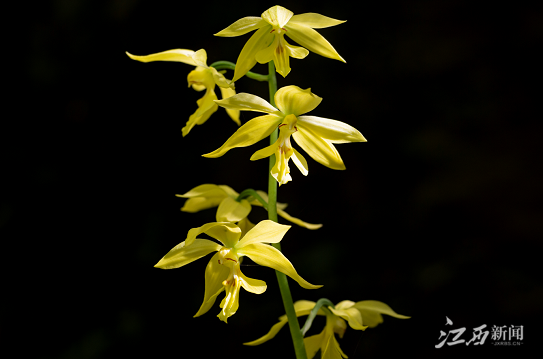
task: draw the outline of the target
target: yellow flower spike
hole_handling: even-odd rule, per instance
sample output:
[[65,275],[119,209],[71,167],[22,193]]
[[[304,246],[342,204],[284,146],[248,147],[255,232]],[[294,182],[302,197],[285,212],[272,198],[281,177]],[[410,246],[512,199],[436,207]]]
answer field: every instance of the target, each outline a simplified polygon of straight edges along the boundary
[[[280,242],[290,226],[282,225],[269,220],[259,222],[242,237],[242,230],[237,226],[231,223],[208,223],[203,226],[189,230],[186,240],[175,247],[158,262],[154,267],[165,269],[179,268],[213,252],[217,252],[208,263],[205,274],[205,290],[203,302],[195,316],[199,316],[207,312],[213,305],[217,297],[223,290],[227,292],[220,305],[221,311],[218,316],[224,322],[237,311],[239,304],[239,291],[241,287],[252,293],[261,294],[266,290],[266,282],[246,277],[241,271],[240,264],[242,256],[247,256],[257,263],[281,271],[295,280],[305,288],[319,288],[320,286],[312,285],[299,276],[293,266],[284,255],[268,244]],[[195,237],[201,233],[205,233],[222,243],[221,244],[205,239]],[[196,192],[210,188],[201,186]],[[186,244],[189,240],[193,241],[190,245]],[[268,252],[267,247],[273,250]]]
[[[233,82],[244,76],[257,62],[266,63],[273,60],[275,64],[277,72],[286,77],[290,71],[289,58],[304,59],[310,51],[325,57],[345,62],[329,42],[314,29],[324,28],[334,26],[345,22],[314,13],[295,15],[289,10],[280,6],[274,6],[262,13],[261,17],[246,17],[239,20],[218,33],[214,36],[232,37],[243,35],[251,31],[257,30],[250,38],[243,48],[237,60]],[[289,45],[284,37],[285,35],[303,47]]]
[[276,161],[271,173],[280,185],[292,180],[288,163],[291,158],[303,175],[308,175],[308,167],[306,159],[291,145],[290,137],[294,138],[297,144],[316,161],[332,169],[341,170],[346,168],[334,144],[352,142],[367,142],[358,130],[351,126],[339,121],[313,116],[305,116],[304,114],[316,108],[322,100],[308,89],[304,90],[296,86],[287,86],[278,90],[274,97],[277,109],[260,97],[243,93],[215,102],[226,109],[239,110],[247,110],[268,113],[268,115],[256,117],[243,125],[218,149],[202,156],[212,158],[220,157],[233,148],[249,146],[270,135],[278,125],[280,131],[277,142],[254,153],[250,160],[255,160],[265,158],[275,154]]
[[[236,94],[231,82],[224,77],[224,75],[212,67],[207,66],[207,55],[205,50],[201,49],[195,52],[187,49],[175,49],[154,54],[142,56],[137,56],[126,52],[130,58],[141,62],[168,61],[180,62],[195,66],[195,70],[191,71],[187,77],[188,85],[197,91],[207,90],[204,96],[197,101],[198,108],[189,118],[186,124],[182,129],[182,135],[186,136],[195,125],[200,125],[206,122],[213,113],[217,111],[218,107],[214,101],[218,99],[215,93],[215,85],[219,86],[223,100]],[[239,110],[227,110],[228,115],[238,126],[242,125],[239,119]]]
[[[235,201],[240,195],[230,187],[225,185],[204,184],[196,187],[182,195],[176,195],[177,197],[188,198],[181,210],[185,212],[193,213],[218,206],[216,217],[217,222],[237,222],[243,233],[255,226],[246,219],[252,209],[252,205],[263,207],[258,200],[254,199],[250,202],[244,199],[239,202]],[[308,229],[314,230],[322,227],[322,224],[313,224],[305,222],[288,214],[284,210],[287,205],[282,203],[277,203],[277,207],[278,215],[291,222]],[[267,193],[260,191],[255,191],[267,202],[268,200]]]
[[[342,338],[347,328],[346,320],[351,328],[358,330],[364,330],[369,327],[373,327],[382,322],[382,318],[381,314],[386,314],[402,319],[408,319],[409,317],[397,314],[387,304],[377,301],[362,301],[357,303],[346,300],[335,305],[335,309],[328,305],[326,312],[321,307],[316,315],[326,315],[326,324],[324,330],[319,334],[304,338],[304,343],[308,359],[312,359],[320,349],[322,358],[336,359],[347,358],[341,349],[334,334],[338,334]],[[279,318],[279,322],[273,326],[267,334],[256,340],[243,344],[252,346],[261,344],[275,337],[278,332],[287,322],[287,317],[284,315]],[[297,317],[310,314],[310,313],[317,303],[309,301],[296,301],[294,306]]]

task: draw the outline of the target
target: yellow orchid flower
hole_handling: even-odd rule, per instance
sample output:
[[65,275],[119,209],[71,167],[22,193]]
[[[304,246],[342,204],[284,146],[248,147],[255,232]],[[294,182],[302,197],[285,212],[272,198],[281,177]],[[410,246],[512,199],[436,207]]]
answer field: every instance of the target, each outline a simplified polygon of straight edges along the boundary
[[[259,294],[263,293],[267,287],[264,281],[246,277],[241,271],[240,266],[241,257],[247,256],[257,264],[275,269],[287,275],[307,289],[316,289],[322,286],[311,284],[298,275],[290,261],[278,250],[267,244],[280,242],[290,226],[282,225],[269,220],[263,220],[241,237],[241,230],[237,225],[227,222],[214,222],[189,230],[186,240],[177,245],[164,256],[154,267],[165,269],[178,268],[190,263],[212,252],[217,252],[208,263],[205,273],[205,291],[203,303],[194,317],[200,316],[208,311],[214,303],[217,296],[224,290],[226,294],[220,305],[222,309],[218,316],[224,322],[237,311],[239,304],[239,291],[241,287],[252,293]],[[200,233],[205,233],[220,242],[220,244],[207,239],[196,238]]]
[[[273,60],[278,73],[285,77],[290,73],[289,57],[304,59],[308,54],[309,50],[322,56],[345,62],[328,41],[314,29],[324,28],[333,26],[346,22],[327,17],[316,13],[307,13],[295,15],[289,10],[280,6],[274,6],[262,13],[261,17],[244,17],[218,33],[214,36],[231,37],[243,35],[252,31],[257,30],[244,46],[237,60],[233,81],[234,82],[242,77],[258,62],[262,64]],[[284,39],[285,35],[304,47],[292,46]]]
[[218,149],[202,156],[213,158],[220,157],[232,148],[249,146],[268,136],[279,126],[280,133],[275,143],[254,153],[250,160],[258,160],[275,154],[276,161],[271,173],[280,185],[292,180],[288,163],[291,157],[304,176],[308,174],[308,167],[305,158],[295,149],[291,145],[290,137],[292,136],[298,145],[316,161],[332,169],[341,170],[345,169],[344,164],[333,143],[360,142],[367,141],[357,129],[340,121],[312,116],[301,116],[317,107],[322,100],[308,89],[304,90],[296,86],[286,86],[278,90],[274,97],[277,109],[265,100],[257,96],[245,93],[241,93],[226,99],[214,102],[227,109],[248,110],[267,113],[267,115],[257,117],[247,122],[241,127]]
[[[319,334],[304,338],[304,342],[308,359],[312,359],[320,348],[321,352],[321,358],[337,359],[348,358],[342,351],[334,335],[334,332],[342,338],[347,328],[346,320],[350,327],[356,330],[364,330],[368,327],[374,327],[383,322],[382,314],[386,314],[401,319],[406,319],[411,318],[396,313],[386,304],[378,301],[368,300],[355,303],[349,300],[345,300],[335,305],[335,308],[328,307],[326,311],[321,308],[316,315],[326,315],[326,325],[323,331]],[[244,343],[244,345],[254,346],[259,345],[273,338],[287,322],[287,316],[284,315],[279,318],[279,322],[273,326],[267,334],[260,338],[252,342]],[[297,316],[309,315],[317,303],[310,301],[302,300],[294,303],[294,308]]]
[[[212,67],[207,66],[207,55],[205,50],[201,49],[195,52],[191,50],[183,49],[175,49],[144,56],[138,56],[125,52],[130,58],[142,62],[165,61],[181,62],[191,65],[196,66],[196,69],[190,72],[187,78],[189,87],[197,91],[207,90],[205,95],[197,101],[198,108],[189,118],[186,124],[182,129],[182,135],[186,136],[195,125],[200,125],[206,122],[209,118],[219,107],[213,101],[218,99],[215,93],[215,85],[219,86],[221,93],[223,99],[233,96],[235,92],[233,85],[225,78],[223,74]],[[241,125],[239,118],[239,110],[226,110],[231,119],[239,126]]]
[[[176,197],[188,198],[181,210],[185,212],[194,213],[209,208],[218,207],[216,217],[216,222],[238,222],[238,226],[242,229],[242,233],[245,233],[254,226],[247,218],[252,209],[252,205],[263,206],[260,202],[252,197],[240,201],[236,201],[239,194],[230,187],[225,185],[203,184],[192,189],[186,193],[181,195],[177,194]],[[277,203],[277,213],[285,219],[302,227],[310,229],[319,229],[323,224],[311,224],[291,216],[283,210],[287,207],[287,204]],[[268,198],[267,193],[262,191],[256,190],[257,194],[267,202]]]

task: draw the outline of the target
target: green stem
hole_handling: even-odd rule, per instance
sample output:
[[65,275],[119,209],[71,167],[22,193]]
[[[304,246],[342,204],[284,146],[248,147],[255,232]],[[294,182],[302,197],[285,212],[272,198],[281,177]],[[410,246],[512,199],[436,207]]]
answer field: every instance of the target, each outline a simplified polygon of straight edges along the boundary
[[[210,65],[210,67],[214,67],[217,70],[227,69],[230,70],[235,70],[235,64],[231,62],[227,61],[217,61]],[[245,76],[258,81],[268,81],[268,75],[264,75],[248,71]]]
[[268,204],[255,190],[251,189],[247,189],[243,191],[242,191],[236,199],[237,202],[240,202],[241,200],[251,196],[253,197],[260,202],[265,209],[268,210]]
[[[276,274],[290,329],[296,356],[297,359],[306,359],[307,356],[304,344],[303,337],[295,311],[291,293],[286,275],[276,270]],[[277,204],[277,181],[271,174],[271,170],[275,163],[275,155],[271,155],[269,163],[268,186],[268,219],[278,222],[276,202]],[[270,98],[270,103],[275,107],[274,97],[277,90],[277,83],[274,62],[270,60],[268,67],[269,72],[268,79]],[[275,129],[270,136],[270,144],[274,144],[277,140],[278,136],[278,129]],[[282,246],[278,243],[271,244],[280,251]]]

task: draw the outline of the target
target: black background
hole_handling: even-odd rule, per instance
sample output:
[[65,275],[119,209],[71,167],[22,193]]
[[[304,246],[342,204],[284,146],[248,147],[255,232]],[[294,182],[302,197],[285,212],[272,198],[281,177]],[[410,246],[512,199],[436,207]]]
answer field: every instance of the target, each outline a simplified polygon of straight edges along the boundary
[[[282,242],[284,252],[305,279],[325,287],[310,292],[290,281],[294,299],[381,300],[411,320],[387,318],[381,326],[361,332],[349,329],[339,345],[350,358],[377,357],[411,354],[421,357],[454,357],[461,353],[499,357],[528,357],[528,349],[540,351],[543,292],[540,262],[543,228],[541,200],[541,115],[535,107],[540,98],[539,51],[543,34],[542,6],[461,1],[326,2],[298,1],[279,4],[298,14],[311,11],[348,22],[319,31],[346,60],[346,64],[311,53],[305,60],[291,59],[292,72],[277,84],[308,88],[324,99],[312,115],[340,120],[360,129],[369,142],[337,145],[348,170],[335,172],[308,158],[310,173],[305,178],[291,162],[293,181],[279,188],[279,201],[289,203],[288,213],[324,227],[316,232],[293,226]],[[266,333],[283,312],[273,270],[248,265],[242,269],[247,276],[267,281],[268,291],[259,296],[241,290],[240,309],[226,324],[218,320],[219,302],[203,317],[193,318],[203,299],[205,258],[179,269],[164,271],[152,266],[185,237],[188,230],[214,220],[214,209],[191,215],[178,211],[185,200],[173,196],[204,183],[227,184],[239,192],[246,188],[267,189],[267,160],[249,162],[250,155],[267,144],[263,142],[210,160],[200,156],[219,147],[237,128],[222,109],[183,139],[181,130],[202,94],[187,88],[186,77],[193,67],[179,63],[140,63],[129,59],[124,52],[143,55],[176,48],[207,49],[208,64],[218,60],[235,61],[250,34],[234,38],[219,38],[212,35],[244,16],[257,16],[274,4],[243,1],[221,2],[60,0],[35,2],[10,13],[15,24],[5,42],[5,59],[13,63],[4,69],[8,81],[1,156],[4,182],[0,203],[0,233],[3,244],[4,305],[0,311],[1,333],[7,345],[15,345],[25,358],[202,357],[235,356],[239,358],[293,356],[287,328],[272,341],[254,348],[241,345]],[[472,329],[481,325],[524,325],[524,338],[520,347],[495,347],[489,337],[483,347],[448,346],[435,350],[440,330],[465,327],[464,339],[470,339]],[[237,90],[267,98],[267,85],[244,78],[236,83]],[[264,210],[255,207],[249,218],[254,222],[265,218]],[[309,334],[319,333],[325,322],[317,320]],[[243,112],[242,124],[257,114]],[[263,73],[267,67],[259,64],[252,70]],[[445,328],[446,316],[455,323]]]

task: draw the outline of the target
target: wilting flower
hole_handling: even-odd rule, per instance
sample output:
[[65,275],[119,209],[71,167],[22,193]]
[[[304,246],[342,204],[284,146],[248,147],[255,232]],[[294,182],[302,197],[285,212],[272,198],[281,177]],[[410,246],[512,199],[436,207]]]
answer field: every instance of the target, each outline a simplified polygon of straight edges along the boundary
[[[342,338],[347,328],[346,320],[350,327],[356,330],[364,330],[368,327],[374,327],[383,322],[382,314],[389,315],[401,319],[408,319],[409,317],[397,314],[386,304],[378,301],[368,300],[355,303],[349,300],[345,300],[335,305],[335,309],[331,307],[326,308],[329,310],[319,309],[317,315],[326,315],[326,325],[323,331],[319,334],[304,338],[304,343],[306,350],[308,359],[312,359],[320,348],[321,352],[321,358],[337,359],[348,358],[342,351],[334,335],[334,332]],[[287,316],[284,315],[279,318],[279,322],[273,326],[267,334],[257,340],[243,344],[253,346],[261,344],[273,338],[288,321]],[[296,316],[301,316],[308,315],[317,303],[309,301],[302,300],[294,303]]]
[[[183,49],[175,49],[144,56],[136,56],[127,52],[128,57],[141,62],[166,61],[172,61],[185,63],[191,65],[196,66],[196,69],[190,72],[187,78],[189,86],[198,91],[206,90],[205,95],[197,101],[198,109],[190,117],[182,131],[183,136],[186,136],[195,125],[200,125],[206,122],[211,115],[219,108],[214,102],[217,98],[215,91],[215,85],[219,86],[223,99],[235,95],[235,91],[232,84],[225,78],[223,74],[212,67],[207,66],[207,55],[205,50],[201,49],[195,52],[191,50]],[[226,110],[228,114],[234,122],[240,125],[239,114],[239,110]]]
[[[316,289],[322,287],[318,285],[312,285],[300,277],[289,260],[280,251],[267,244],[272,243],[279,243],[290,226],[282,225],[269,220],[263,220],[241,238],[241,228],[230,222],[208,223],[203,226],[189,230],[186,240],[180,243],[166,254],[154,267],[169,269],[181,267],[215,251],[217,252],[208,263],[205,273],[205,292],[203,302],[195,317],[199,316],[207,312],[213,305],[217,296],[224,290],[226,294],[220,305],[222,309],[218,316],[222,321],[227,322],[227,318],[235,314],[239,306],[239,291],[241,287],[252,293],[261,294],[266,290],[266,282],[246,277],[240,270],[240,261],[243,256],[249,257],[257,264],[275,269],[287,275],[307,289]],[[220,242],[220,244],[207,239],[196,238],[200,233],[205,233]]]
[[226,109],[248,110],[267,113],[267,115],[257,117],[247,122],[241,127],[218,149],[202,156],[214,158],[222,156],[232,148],[249,146],[268,136],[279,126],[279,136],[275,143],[254,153],[250,160],[261,159],[275,154],[275,164],[271,171],[272,176],[277,180],[280,185],[292,180],[288,163],[291,158],[303,175],[308,175],[308,167],[305,159],[291,144],[290,137],[292,136],[298,145],[316,161],[332,169],[341,170],[345,169],[344,164],[333,143],[360,142],[367,141],[358,130],[351,126],[339,121],[313,116],[301,116],[317,107],[322,100],[308,89],[304,90],[296,86],[287,86],[278,90],[274,97],[276,108],[263,99],[254,95],[243,93],[215,102]]
[[[308,54],[309,50],[322,56],[346,62],[328,41],[314,29],[324,28],[334,26],[345,22],[314,13],[307,13],[295,15],[289,10],[280,6],[274,6],[262,13],[261,17],[245,17],[235,22],[225,29],[216,34],[216,36],[231,37],[243,35],[253,30],[257,30],[244,46],[237,60],[233,81],[237,80],[245,75],[257,62],[266,63],[273,60],[278,72],[285,78],[290,71],[289,57],[304,59]],[[304,47],[292,46],[284,39],[285,35]]]
[[[252,205],[263,206],[260,202],[252,197],[236,201],[239,194],[230,187],[225,185],[203,184],[192,189],[185,194],[176,196],[188,199],[180,210],[192,213],[202,210],[218,206],[216,217],[217,222],[238,222],[238,226],[242,229],[242,233],[245,233],[254,226],[247,218],[252,208]],[[323,224],[310,224],[291,216],[283,210],[288,204],[277,203],[277,213],[285,219],[300,226],[310,229],[319,229]],[[267,193],[260,191],[255,191],[267,202],[268,198]]]

